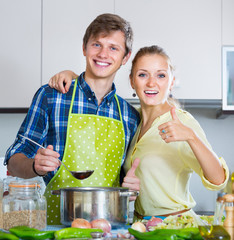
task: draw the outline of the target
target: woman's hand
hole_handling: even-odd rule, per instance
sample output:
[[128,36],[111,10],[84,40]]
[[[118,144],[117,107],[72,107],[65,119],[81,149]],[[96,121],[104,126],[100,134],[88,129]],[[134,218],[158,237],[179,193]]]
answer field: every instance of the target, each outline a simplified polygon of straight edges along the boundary
[[222,184],[225,180],[225,173],[223,168],[218,158],[203,142],[192,129],[188,127],[181,123],[177,116],[174,107],[171,110],[172,121],[162,124],[158,127],[159,133],[163,140],[167,143],[178,141],[187,141],[199,163],[202,169],[204,175],[207,180],[214,184],[218,185]]
[[171,113],[172,119],[173,120],[166,123],[161,124],[158,128],[159,132],[159,134],[166,143],[178,141],[188,141],[193,139],[194,135],[194,131],[190,128],[181,123],[179,119],[176,114],[175,107],[172,107],[170,111]]
[[[140,159],[138,158],[136,158],[133,163],[131,168],[128,171],[126,175],[123,180],[122,187],[126,187],[130,189],[130,190],[139,191],[140,191],[140,179],[135,175],[135,171],[138,166],[140,162]],[[129,198],[130,200],[131,201],[137,200],[136,199],[135,195],[133,198],[133,196]]]
[[69,70],[65,70],[65,71],[60,72],[56,74],[51,78],[50,77],[49,83],[48,83],[51,88],[54,88],[62,93],[67,93],[69,89],[72,82],[72,79],[74,79],[78,77],[75,73]]

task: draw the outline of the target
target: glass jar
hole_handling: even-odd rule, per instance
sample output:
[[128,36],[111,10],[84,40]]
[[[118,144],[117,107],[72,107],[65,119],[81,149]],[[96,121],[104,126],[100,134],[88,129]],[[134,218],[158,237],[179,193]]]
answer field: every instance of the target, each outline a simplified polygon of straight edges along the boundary
[[3,216],[2,211],[2,205],[3,191],[3,182],[0,178],[0,229],[4,228],[3,227],[3,217],[2,214]]
[[40,191],[40,187],[36,181],[30,181],[23,180],[21,181],[16,181],[10,182],[9,187],[9,194],[3,197],[3,229],[8,230],[13,227],[22,225],[27,226],[41,230],[46,227],[46,201],[45,197],[41,196]]

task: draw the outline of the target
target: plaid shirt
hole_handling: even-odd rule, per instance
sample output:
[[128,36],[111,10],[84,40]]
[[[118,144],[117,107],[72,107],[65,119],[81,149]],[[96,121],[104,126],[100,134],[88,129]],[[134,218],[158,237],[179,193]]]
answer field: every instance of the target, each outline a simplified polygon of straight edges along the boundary
[[[75,81],[74,79],[67,94],[62,94],[46,85],[42,86],[36,93],[28,112],[22,124],[18,133],[24,135],[42,145],[46,147],[49,145],[53,145],[55,151],[60,154],[60,159],[62,159],[66,141],[67,125],[70,105]],[[113,82],[112,91],[105,96],[102,102],[99,106],[94,92],[90,88],[83,78],[84,74],[83,72],[79,77],[72,111],[73,113],[88,114],[93,114],[112,118],[120,120],[120,118],[117,103],[114,97],[116,90]],[[129,145],[135,133],[140,120],[139,114],[135,108],[118,96],[125,132],[125,153],[123,157],[122,165]],[[23,153],[29,158],[34,158],[38,149],[38,146],[18,136],[12,146],[7,150],[4,164],[6,165],[11,156],[16,153]],[[53,172],[50,172],[44,179],[47,184],[54,175],[57,169]]]

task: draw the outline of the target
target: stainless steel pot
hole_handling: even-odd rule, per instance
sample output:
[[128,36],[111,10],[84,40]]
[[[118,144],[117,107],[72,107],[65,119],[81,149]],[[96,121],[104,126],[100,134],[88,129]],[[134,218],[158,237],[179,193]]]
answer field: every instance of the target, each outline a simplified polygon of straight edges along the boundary
[[66,226],[70,226],[72,221],[76,218],[83,218],[89,221],[96,219],[103,218],[109,221],[114,229],[116,226],[117,228],[124,224],[128,223],[129,205],[129,197],[138,195],[138,191],[132,191],[127,188],[117,187],[118,188],[110,187],[82,187],[78,188],[64,188],[57,190],[52,191],[52,194],[56,195],[60,195],[60,207],[61,223]]

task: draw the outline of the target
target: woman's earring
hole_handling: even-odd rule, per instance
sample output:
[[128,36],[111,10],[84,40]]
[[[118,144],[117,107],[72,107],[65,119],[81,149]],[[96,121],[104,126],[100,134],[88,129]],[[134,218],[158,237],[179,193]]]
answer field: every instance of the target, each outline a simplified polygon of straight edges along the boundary
[[134,97],[136,97],[136,94],[135,89],[132,95]]

